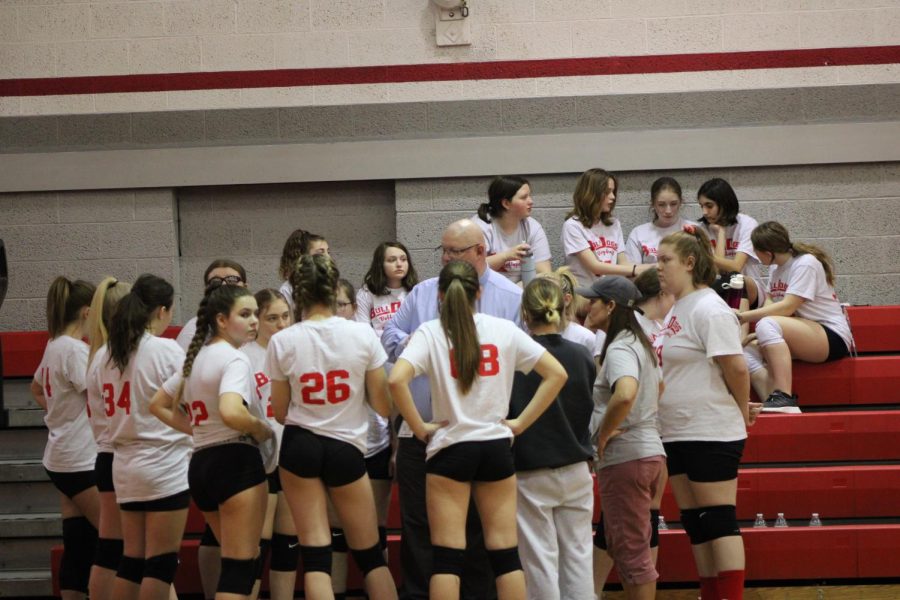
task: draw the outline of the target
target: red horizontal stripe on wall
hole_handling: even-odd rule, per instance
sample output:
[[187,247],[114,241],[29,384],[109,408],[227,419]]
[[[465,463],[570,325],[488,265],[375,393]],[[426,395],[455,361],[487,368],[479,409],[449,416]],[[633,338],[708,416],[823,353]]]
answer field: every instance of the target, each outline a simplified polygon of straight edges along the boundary
[[329,68],[204,72],[12,79],[0,80],[0,96],[27,96],[174,91],[390,83],[466,80],[477,80],[658,73],[860,65],[900,63],[900,46],[863,47],[667,55],[557,59]]

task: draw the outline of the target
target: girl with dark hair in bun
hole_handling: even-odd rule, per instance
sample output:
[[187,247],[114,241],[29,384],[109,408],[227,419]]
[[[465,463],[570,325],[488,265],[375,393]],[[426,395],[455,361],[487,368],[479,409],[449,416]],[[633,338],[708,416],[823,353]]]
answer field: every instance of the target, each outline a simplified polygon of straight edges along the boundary
[[150,409],[150,400],[165,381],[179,370],[185,354],[174,341],[158,337],[171,323],[175,289],[166,281],[153,275],[144,274],[137,279],[129,292],[119,301],[111,322],[107,345],[97,353],[98,366],[90,385],[99,392],[108,421],[109,438],[115,453],[112,472],[114,488],[120,509],[124,549],[112,594],[112,598],[168,599],[178,563],[178,555],[190,501],[187,477],[187,463],[192,447],[190,436],[172,430],[155,418]]
[[[478,273],[469,262],[451,261],[444,266],[438,279],[440,318],[423,323],[414,333],[390,374],[390,385],[397,407],[417,438],[427,443],[426,492],[434,558],[429,597],[435,600],[458,599],[466,545],[466,518],[472,493],[484,531],[484,540],[500,600],[525,599],[525,578],[519,558],[516,524],[516,478],[510,439],[526,430],[551,404],[568,378],[564,369],[553,356],[510,321],[474,312],[480,289]],[[516,418],[506,420],[515,371],[527,373],[534,369],[543,378],[531,399]],[[414,377],[428,373],[436,422],[425,423],[415,406],[408,386]]]
[[742,349],[740,327],[734,312],[710,287],[716,278],[716,268],[709,240],[699,227],[687,224],[684,231],[668,235],[660,244],[658,258],[660,288],[675,296],[675,304],[666,318],[660,357],[665,388],[659,403],[660,432],[666,453],[670,484],[681,512],[680,520],[690,538],[703,598],[742,599],[745,567],[744,548],[736,518],[737,472],[752,416],[749,405],[749,376]]
[[536,273],[546,273],[552,270],[550,248],[543,228],[539,222],[531,216],[533,207],[532,192],[529,181],[519,176],[498,176],[493,179],[488,190],[488,202],[480,204],[476,217],[471,218],[483,231],[486,245],[488,265],[494,270],[499,272],[515,283],[522,282],[521,261],[527,256],[531,256],[534,262]]
[[348,547],[364,576],[368,597],[378,600],[397,598],[396,586],[386,564],[379,539],[375,505],[364,458],[368,426],[368,405],[382,416],[390,415],[390,401],[385,384],[384,362],[388,359],[371,326],[335,316],[336,293],[340,273],[329,257],[304,255],[290,275],[299,322],[273,336],[267,349],[266,372],[272,380],[271,397],[276,419],[285,425],[279,459],[281,481],[296,525],[304,571],[304,588],[307,598],[332,598],[332,539],[326,509],[326,497],[331,499],[344,529]]
[[92,284],[79,280],[73,282],[61,276],[53,281],[48,292],[46,310],[50,340],[31,384],[31,392],[35,400],[46,412],[44,420],[49,432],[42,463],[51,481],[60,492],[64,550],[60,574],[60,583],[63,599],[84,598],[87,590],[99,522],[99,496],[95,481],[94,464],[97,452],[88,417],[85,376],[88,362],[89,348],[82,340],[95,288]]
[[238,349],[257,334],[257,301],[246,288],[223,283],[208,287],[197,312],[197,330],[191,342],[182,369],[166,381],[153,399],[153,413],[173,428],[193,436],[194,448],[188,471],[190,494],[221,545],[221,571],[215,596],[223,598],[249,596],[257,578],[259,547],[266,508],[266,478],[263,453],[274,452],[273,432],[267,421],[262,404],[256,397],[252,367],[249,358]]

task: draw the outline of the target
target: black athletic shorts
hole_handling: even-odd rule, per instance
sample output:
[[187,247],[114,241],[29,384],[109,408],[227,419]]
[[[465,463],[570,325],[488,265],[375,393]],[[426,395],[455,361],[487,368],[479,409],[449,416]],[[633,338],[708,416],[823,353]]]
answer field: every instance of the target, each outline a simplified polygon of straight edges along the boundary
[[282,488],[280,479],[279,470],[276,468],[274,471],[266,475],[267,480],[268,484],[268,494],[276,494],[282,491]]
[[119,504],[120,510],[124,511],[143,512],[161,512],[181,510],[189,507],[191,497],[188,489],[184,491],[168,497],[146,501],[139,501],[123,503]]
[[316,434],[299,426],[287,425],[284,430],[279,458],[279,466],[295,476],[306,478],[320,478],[327,487],[339,487],[356,481],[366,474],[366,464],[363,453],[354,445],[340,440]]
[[828,327],[820,323],[826,334],[828,341],[829,350],[826,362],[837,360],[849,356],[849,349],[845,341],[834,331]]
[[97,488],[101,492],[115,492],[112,472],[114,453],[110,452],[99,452],[95,462],[95,476]]
[[204,512],[216,512],[219,506],[232,496],[267,481],[259,449],[254,445],[236,442],[203,448],[194,452],[189,465],[188,478],[191,496],[199,509]]
[[513,475],[515,471],[511,441],[507,438],[487,441],[459,442],[443,449],[426,462],[426,472],[447,477],[462,482],[490,482],[503,480]]
[[71,499],[91,487],[96,486],[96,478],[94,470],[74,472],[56,472],[45,469],[45,470],[51,481],[60,492]]
[[695,441],[669,442],[663,444],[667,457],[667,465],[669,477],[686,474],[689,480],[695,482],[709,482],[728,481],[736,478],[745,443],[745,439],[727,442],[715,441]]
[[390,460],[393,449],[389,446],[370,457],[365,458],[366,470],[371,480],[390,480]]

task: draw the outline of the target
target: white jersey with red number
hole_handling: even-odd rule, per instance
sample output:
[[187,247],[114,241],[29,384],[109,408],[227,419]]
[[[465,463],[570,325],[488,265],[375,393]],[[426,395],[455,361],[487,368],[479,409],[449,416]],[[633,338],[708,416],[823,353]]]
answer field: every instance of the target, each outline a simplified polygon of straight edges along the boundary
[[663,228],[652,222],[645,223],[634,228],[629,235],[625,247],[625,251],[629,261],[635,264],[656,264],[658,249],[661,240],[668,235],[682,230],[683,226],[687,221],[679,218],[675,223],[668,227]]
[[275,452],[272,457],[267,457],[266,472],[271,473],[277,466],[277,457],[281,442],[284,426],[276,421],[271,403],[271,380],[265,371],[266,349],[254,340],[244,345],[241,349],[249,358],[253,372],[255,394],[252,400],[258,404],[260,412],[264,413],[275,435]]
[[154,395],[164,382],[182,368],[185,355],[176,342],[145,333],[131,356],[123,373],[111,361],[105,360],[98,366],[91,385],[100,390],[100,400],[108,420],[109,440],[114,450],[113,477],[118,503],[161,499],[187,490],[187,469],[192,446],[191,437],[170,427],[149,412],[149,406]]
[[414,332],[400,357],[412,364],[416,376],[427,375],[430,383],[434,422],[448,421],[448,425],[436,431],[427,447],[428,460],[442,449],[457,443],[471,441],[486,441],[513,437],[511,430],[502,422],[508,413],[514,375],[516,371],[528,373],[547,350],[510,321],[479,313],[474,315],[481,351],[478,373],[469,392],[463,395],[458,388],[449,340],[437,319],[424,323]]
[[598,277],[586,269],[581,263],[578,254],[584,250],[589,249],[593,252],[598,261],[609,264],[617,264],[618,254],[625,252],[625,243],[620,222],[614,218],[612,225],[606,226],[601,221],[589,228],[585,227],[576,217],[571,217],[564,222],[562,233],[562,244],[566,258],[566,264],[576,277],[580,286],[588,286]]
[[309,320],[294,324],[272,336],[267,350],[266,371],[273,380],[290,382],[291,398],[285,423],[302,427],[319,435],[340,440],[356,446],[364,455],[367,451],[368,411],[365,382],[367,372],[384,367],[387,356],[372,328],[368,325],[333,316],[322,320]]
[[803,254],[791,258],[782,266],[773,265],[770,269],[770,280],[769,294],[774,302],[782,301],[786,293],[805,299],[796,311],[795,316],[815,321],[832,330],[842,338],[849,348],[852,343],[851,328],[833,288],[827,281],[823,265],[811,254]]
[[387,323],[399,309],[408,292],[405,288],[389,289],[389,293],[384,295],[375,295],[364,285],[357,291],[356,298],[357,309],[355,317],[356,322],[369,324],[380,339]]
[[89,364],[85,381],[89,420],[96,444],[98,453],[110,453],[114,451],[109,438],[108,424],[109,420],[96,374],[97,370],[108,360],[108,347],[104,345],[98,349]]
[[746,430],[741,412],[727,385],[715,357],[742,354],[740,327],[735,312],[711,289],[705,288],[693,292],[677,301],[665,319],[662,331],[662,365],[665,388],[659,404],[660,433],[664,442],[687,441],[734,441],[746,438]]
[[42,387],[47,404],[47,412],[43,419],[49,431],[42,462],[47,470],[57,472],[77,472],[93,470],[97,451],[89,421],[85,384],[89,347],[82,341],[66,335],[61,335],[49,341],[33,380]]
[[[227,426],[222,419],[219,407],[219,398],[225,393],[234,393],[239,395],[252,413],[253,401],[255,394],[253,373],[249,358],[242,352],[223,340],[202,347],[194,360],[190,375],[185,383],[182,401],[192,420],[194,448],[198,450],[211,445],[241,438],[248,439],[244,434]],[[167,394],[174,397],[182,380],[182,374],[180,370],[163,384],[163,388]]]
[[[544,261],[548,261],[552,258],[548,241],[544,229],[536,219],[529,217],[519,222],[517,229],[511,234],[507,234],[493,221],[488,223],[476,215],[469,218],[480,227],[484,235],[488,257],[489,256],[504,252],[523,243],[529,244],[535,263]],[[503,267],[497,271],[514,283],[521,282],[521,262],[519,257],[505,261]]]
[[[767,289],[763,280],[760,263],[752,244],[751,237],[752,231],[758,226],[758,222],[753,218],[743,213],[738,213],[735,224],[727,227],[725,235],[726,241],[725,258],[734,259],[738,252],[747,255],[747,260],[741,272],[745,277],[749,277],[754,280],[760,293],[759,306],[763,303],[762,291]],[[699,224],[708,236],[714,250],[717,244],[716,235],[712,234],[708,225],[701,222]]]

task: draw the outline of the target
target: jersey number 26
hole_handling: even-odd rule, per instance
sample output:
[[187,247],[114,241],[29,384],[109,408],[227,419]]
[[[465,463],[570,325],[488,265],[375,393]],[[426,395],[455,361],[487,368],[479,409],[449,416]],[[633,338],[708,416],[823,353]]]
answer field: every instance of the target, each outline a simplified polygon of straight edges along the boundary
[[[351,390],[348,383],[340,381],[349,379],[349,373],[345,370],[333,370],[324,374],[317,372],[310,372],[302,374],[298,379],[301,386],[301,395],[303,404],[318,405],[324,405],[326,400],[331,404],[336,404],[348,400],[351,394]],[[325,392],[325,399],[318,395],[324,390]]]

